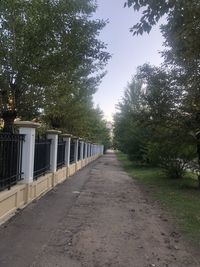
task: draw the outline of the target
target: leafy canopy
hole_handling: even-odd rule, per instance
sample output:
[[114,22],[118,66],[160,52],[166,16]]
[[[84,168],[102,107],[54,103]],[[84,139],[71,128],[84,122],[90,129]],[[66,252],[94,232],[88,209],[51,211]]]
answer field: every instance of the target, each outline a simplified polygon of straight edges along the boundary
[[[110,55],[105,51],[106,45],[97,39],[100,30],[105,26],[105,21],[91,20],[91,15],[95,10],[95,5],[93,1],[85,0],[68,1],[64,0],[53,1],[35,0],[28,1],[24,0],[6,0],[0,2],[0,72],[0,88],[1,110],[6,109],[9,97],[13,98],[15,109],[16,107],[23,116],[22,104],[23,100],[27,100],[28,96],[32,97],[35,94],[42,93],[43,97],[42,101],[32,102],[32,106],[37,105],[37,108],[43,108],[43,103],[46,99],[44,92],[45,88],[51,87],[56,91],[60,80],[66,80],[70,83],[89,83],[91,79],[95,79],[97,73],[101,79],[100,72],[105,65]],[[95,87],[89,87],[87,95],[95,92]]]

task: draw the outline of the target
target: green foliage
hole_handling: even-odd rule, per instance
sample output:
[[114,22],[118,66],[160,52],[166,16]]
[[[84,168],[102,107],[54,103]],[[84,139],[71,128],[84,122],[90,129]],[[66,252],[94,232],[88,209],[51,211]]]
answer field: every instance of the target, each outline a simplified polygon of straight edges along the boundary
[[128,154],[129,158],[137,161],[149,163],[153,165],[162,167],[166,172],[168,177],[175,178],[179,178],[183,177],[185,171],[191,163],[196,157],[196,152],[195,141],[193,137],[185,126],[184,114],[181,111],[183,95],[176,83],[176,77],[173,71],[167,71],[162,68],[153,67],[146,64],[139,68],[135,78],[125,92],[122,102],[118,105],[119,111],[115,117],[115,142],[118,146],[118,149]]
[[[150,31],[163,15],[166,17],[165,24],[160,27],[165,40],[164,44],[166,48],[162,53],[165,60],[165,64],[162,70],[153,68],[147,65],[141,67],[139,75],[145,80],[147,86],[147,90],[144,97],[146,105],[146,111],[147,117],[143,116],[143,121],[147,120],[147,125],[151,127],[152,131],[152,135],[147,146],[147,156],[150,161],[156,162],[160,165],[166,164],[165,168],[173,177],[183,176],[184,166],[190,163],[190,167],[200,174],[200,71],[200,41],[199,37],[200,31],[200,6],[199,1],[195,0],[188,1],[186,0],[168,0],[170,1],[156,0],[150,1],[126,0],[125,6],[131,7],[136,11],[142,11],[141,20],[130,29],[134,35],[142,34]],[[194,155],[197,150],[197,156]]]
[[148,130],[138,124],[138,121],[140,117],[141,99],[142,91],[142,84],[140,80],[133,78],[132,82],[128,84],[127,88],[125,92],[124,97],[120,103],[118,104],[118,108],[119,112],[115,115],[114,120],[115,121],[114,126],[114,142],[116,147],[122,151],[128,154],[131,159],[140,160],[145,160],[145,145],[144,147],[145,142],[148,137]]
[[20,114],[20,103],[29,96],[30,100],[34,104],[33,93],[43,95],[43,97],[37,106],[42,109],[45,99],[45,88],[56,90],[65,82],[74,83],[73,90],[81,90],[80,85],[89,91],[85,93],[90,95],[95,92],[95,86],[86,88],[86,84],[97,77],[91,75],[102,69],[109,56],[105,49],[105,45],[97,39],[99,32],[106,24],[102,21],[96,21],[89,19],[95,8],[93,1],[65,1],[61,0],[57,1],[48,1],[34,0],[30,1],[20,0],[6,0],[0,2],[0,38],[1,42],[0,59],[1,68],[0,71],[0,93],[2,104],[1,108],[5,108],[10,95],[15,101],[15,106]]
[[188,164],[195,158],[195,152],[196,154],[195,147],[193,146],[188,146],[188,144],[182,143],[180,145],[176,143],[174,143],[174,139],[169,140],[171,139],[168,138],[167,142],[166,140],[162,142],[150,142],[147,146],[147,157],[148,157],[151,164],[160,166],[163,169],[167,176],[173,179],[182,178],[186,171],[187,167],[188,167],[192,164]]
[[142,34],[145,32],[149,33],[153,26],[158,22],[161,17],[173,9],[177,1],[178,2],[180,1],[172,0],[165,1],[161,0],[151,0],[153,1],[145,0],[141,1],[137,0],[126,0],[124,6],[132,7],[135,11],[139,11],[140,9],[144,10],[142,12],[142,16],[139,23],[138,23],[131,28],[131,33],[132,31],[134,35]]
[[[58,128],[80,136],[86,136],[88,128],[88,121],[93,119],[94,110],[92,100],[92,95],[96,92],[98,84],[105,73],[103,69],[110,56],[106,49],[106,45],[98,39],[98,35],[106,24],[103,20],[93,20],[91,17],[96,8],[96,3],[92,0],[59,0],[55,1],[51,0],[6,0],[0,2],[0,105],[0,113],[8,108],[9,99],[12,99],[12,109],[17,110],[18,116],[22,119],[30,120],[34,118],[44,121],[49,127]],[[95,122],[94,129],[99,123],[103,125],[102,119],[98,118]],[[98,131],[107,130],[102,126]],[[87,136],[91,138],[92,130]]]
[[79,126],[76,127],[76,132],[81,126],[82,132],[82,136],[83,136],[87,139],[95,143],[101,143],[105,146],[105,150],[111,147],[111,142],[110,131],[107,126],[107,122],[105,121],[103,117],[103,113],[100,109],[99,107],[95,108],[91,108],[86,111],[86,116],[85,116],[83,121],[79,122]]

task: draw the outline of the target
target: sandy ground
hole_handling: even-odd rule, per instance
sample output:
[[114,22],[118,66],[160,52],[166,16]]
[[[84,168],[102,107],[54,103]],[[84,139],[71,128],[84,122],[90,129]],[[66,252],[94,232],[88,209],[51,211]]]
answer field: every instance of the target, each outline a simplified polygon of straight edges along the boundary
[[144,190],[125,173],[113,153],[108,153],[82,170],[52,191],[20,212],[7,223],[0,227],[0,266],[17,267],[53,267],[57,266],[64,267],[161,267],[191,267],[200,266],[200,262],[192,248],[183,240],[180,234],[176,229],[170,216],[147,196]]

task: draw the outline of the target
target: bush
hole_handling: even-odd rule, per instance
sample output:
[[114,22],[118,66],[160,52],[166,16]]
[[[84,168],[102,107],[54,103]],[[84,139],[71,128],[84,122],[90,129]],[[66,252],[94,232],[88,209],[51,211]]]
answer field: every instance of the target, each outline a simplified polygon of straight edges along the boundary
[[195,149],[193,145],[184,144],[176,143],[164,140],[162,141],[164,142],[159,142],[149,143],[147,146],[147,155],[150,160],[150,163],[157,165],[164,169],[164,171],[167,175],[168,177],[173,179],[182,178],[186,171],[191,161],[194,159],[195,155]]

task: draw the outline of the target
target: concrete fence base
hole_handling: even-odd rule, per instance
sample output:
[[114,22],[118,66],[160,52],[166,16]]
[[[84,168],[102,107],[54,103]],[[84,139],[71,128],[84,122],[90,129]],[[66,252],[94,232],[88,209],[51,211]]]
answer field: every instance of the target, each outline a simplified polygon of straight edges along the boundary
[[0,193],[0,224],[4,223],[7,220],[16,213],[17,210],[23,208],[34,200],[40,197],[56,186],[56,185],[65,181],[69,177],[76,173],[79,170],[84,167],[91,162],[98,158],[101,155],[97,155],[91,157],[87,159],[81,160],[76,163],[69,165],[69,167],[64,167],[60,169],[53,173],[53,172],[48,173],[45,175],[40,177],[32,182],[27,184],[19,183],[11,188],[10,190],[5,190]]

